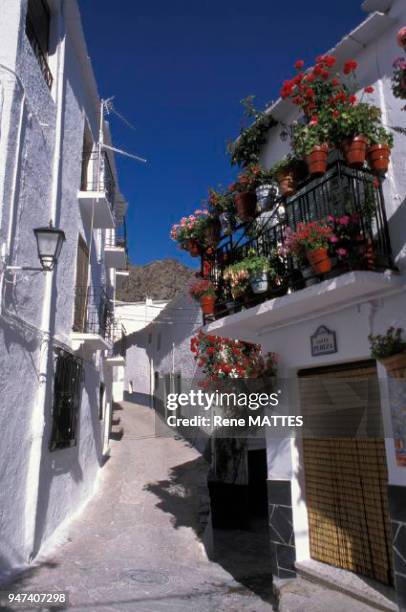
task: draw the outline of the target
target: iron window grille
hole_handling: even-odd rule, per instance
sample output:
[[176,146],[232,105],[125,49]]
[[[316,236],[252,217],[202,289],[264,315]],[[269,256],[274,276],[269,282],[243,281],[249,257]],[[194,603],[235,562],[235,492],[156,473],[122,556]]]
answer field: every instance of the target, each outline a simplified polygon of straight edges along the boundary
[[54,398],[52,414],[52,430],[50,444],[50,451],[75,446],[77,439],[77,431],[78,417],[80,410],[83,375],[82,360],[61,349],[58,349],[56,354],[54,384]]
[[25,28],[26,34],[40,67],[41,72],[49,89],[52,89],[53,77],[48,64],[49,31],[50,27],[50,12],[44,0],[29,0],[26,19],[26,24]]

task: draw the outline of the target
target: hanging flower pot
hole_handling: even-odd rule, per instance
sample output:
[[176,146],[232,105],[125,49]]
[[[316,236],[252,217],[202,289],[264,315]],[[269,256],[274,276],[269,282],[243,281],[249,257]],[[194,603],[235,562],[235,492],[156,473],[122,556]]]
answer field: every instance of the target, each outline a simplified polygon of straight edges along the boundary
[[327,168],[328,152],[328,146],[326,143],[321,145],[315,145],[311,151],[306,157],[306,161],[308,168],[309,174],[313,176],[318,175],[322,175],[326,172]]
[[228,235],[232,233],[233,229],[233,217],[231,213],[229,212],[222,212],[219,217],[220,224],[221,226],[221,230],[224,235]]
[[318,274],[324,274],[329,273],[332,267],[332,263],[330,257],[329,257],[327,248],[322,247],[306,251],[306,256],[315,273]]
[[383,175],[387,172],[390,160],[391,150],[388,144],[376,144],[369,147],[367,153],[367,157],[368,163],[373,173],[379,175]]
[[201,251],[199,243],[195,240],[193,239],[189,239],[185,245],[186,251],[187,249],[192,257],[197,257],[200,255]]
[[206,245],[212,246],[216,246],[220,240],[221,234],[221,227],[220,222],[218,218],[212,218],[207,221],[207,224],[204,230],[204,241]]
[[200,303],[202,310],[203,314],[208,315],[212,315],[214,314],[214,310],[215,304],[216,299],[214,295],[205,295],[200,298]]
[[256,210],[256,203],[257,201],[255,192],[249,191],[244,192],[239,192],[235,194],[234,198],[236,209],[237,215],[242,222],[246,222],[251,220],[254,218]]
[[270,209],[274,203],[277,195],[277,191],[275,186],[271,184],[267,185],[263,185],[259,186],[256,190],[257,202],[257,207],[259,212],[264,212]]
[[285,169],[277,173],[276,177],[279,187],[280,192],[282,196],[288,197],[292,195],[296,192],[297,185],[296,176],[295,172],[291,169]]
[[250,282],[251,288],[254,294],[261,294],[267,292],[269,287],[269,283],[268,276],[267,272],[258,273],[250,276]]
[[342,145],[342,149],[344,154],[345,159],[348,165],[353,168],[358,168],[362,167],[365,161],[366,157],[368,142],[366,136],[362,135],[358,135],[351,139],[347,139],[343,141]]

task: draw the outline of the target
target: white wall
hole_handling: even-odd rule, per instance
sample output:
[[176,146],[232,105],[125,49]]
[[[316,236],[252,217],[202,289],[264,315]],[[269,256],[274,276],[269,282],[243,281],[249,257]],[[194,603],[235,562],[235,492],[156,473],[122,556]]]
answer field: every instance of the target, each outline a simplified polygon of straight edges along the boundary
[[[75,0],[64,3],[64,14],[52,14],[51,39],[55,39],[59,25],[67,32],[64,64],[60,44],[51,51],[50,66],[55,80],[51,92],[45,83],[25,32],[25,15],[27,0],[0,0],[0,37],[2,41],[0,52],[0,175],[0,246],[10,265],[39,265],[32,228],[48,224],[50,218],[65,231],[66,239],[57,268],[50,277],[43,273],[17,272],[15,284],[5,283],[1,271],[0,354],[0,427],[2,434],[0,449],[0,573],[28,561],[52,535],[93,493],[102,459],[108,413],[102,422],[98,416],[99,384],[103,378],[106,385],[106,401],[111,403],[112,372],[103,367],[104,357],[99,353],[84,356],[84,379],[77,446],[49,453],[48,448],[52,423],[54,346],[69,348],[73,316],[77,240],[80,232],[90,244],[90,230],[81,218],[77,194],[80,184],[84,118],[88,118],[96,141],[99,110],[94,80],[86,53]],[[56,128],[59,89],[63,96],[62,110],[61,153],[59,175],[55,175],[54,154],[58,136]],[[91,249],[92,281],[97,287],[102,284],[105,274],[99,246]],[[44,361],[47,344],[41,328],[47,323],[47,299],[51,300],[49,359]],[[53,189],[56,189],[56,215],[53,214]],[[60,2],[53,0],[52,6],[56,11]],[[56,72],[60,60],[61,73]]]

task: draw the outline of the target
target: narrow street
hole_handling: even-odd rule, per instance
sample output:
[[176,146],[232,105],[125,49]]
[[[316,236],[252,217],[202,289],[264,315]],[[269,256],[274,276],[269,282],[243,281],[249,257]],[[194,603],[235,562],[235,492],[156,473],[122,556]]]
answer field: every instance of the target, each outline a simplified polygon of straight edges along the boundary
[[154,438],[154,412],[144,407],[124,402],[114,414],[115,428],[123,428],[123,436],[113,434],[111,458],[103,468],[98,492],[82,513],[71,525],[66,542],[52,555],[43,558],[11,588],[32,591],[60,590],[69,592],[71,610],[134,610],[141,612],[177,611],[193,609],[197,611],[242,611],[259,612],[272,610],[271,577],[255,548],[251,551],[242,539],[236,541],[232,532],[229,537],[234,549],[231,553],[225,540],[221,542],[219,562],[209,562],[199,537],[199,503],[198,488],[204,486],[207,467],[199,453],[182,440],[171,437]]

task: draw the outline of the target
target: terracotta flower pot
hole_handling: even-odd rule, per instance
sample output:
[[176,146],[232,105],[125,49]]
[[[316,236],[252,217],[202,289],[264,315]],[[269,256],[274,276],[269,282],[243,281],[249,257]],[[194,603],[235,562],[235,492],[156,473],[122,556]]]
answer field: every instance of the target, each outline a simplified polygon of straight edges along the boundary
[[296,192],[296,188],[297,184],[296,175],[294,171],[290,169],[284,170],[286,171],[281,171],[277,174],[276,179],[278,182],[281,195],[287,197],[294,194]]
[[365,161],[366,157],[368,142],[367,138],[363,135],[359,135],[349,139],[344,140],[342,144],[342,148],[344,155],[346,161],[349,166],[354,168],[358,168],[362,167]]
[[391,377],[399,379],[406,379],[406,352],[402,352],[380,360],[383,364],[387,372]]
[[220,221],[216,218],[209,220],[204,232],[204,240],[207,245],[216,246],[220,240],[221,234],[221,228]]
[[208,315],[212,315],[214,312],[214,308],[216,299],[214,295],[205,295],[200,298],[200,303],[202,310],[203,314]]
[[367,153],[367,157],[368,163],[371,169],[374,174],[383,175],[387,172],[390,160],[391,151],[390,147],[386,144],[377,144],[369,146]]
[[327,169],[328,151],[328,144],[323,144],[314,146],[311,152],[306,157],[306,161],[308,169],[310,175],[321,175],[325,173]]
[[236,193],[234,199],[237,215],[242,222],[247,222],[254,218],[256,210],[256,206],[257,200],[255,192],[250,192],[246,192]]
[[318,274],[324,274],[329,272],[332,267],[332,263],[330,257],[329,257],[327,248],[320,248],[306,251],[306,256],[315,273]]
[[201,251],[199,243],[195,240],[192,239],[188,241],[186,248],[189,252],[192,257],[196,257],[200,255]]

